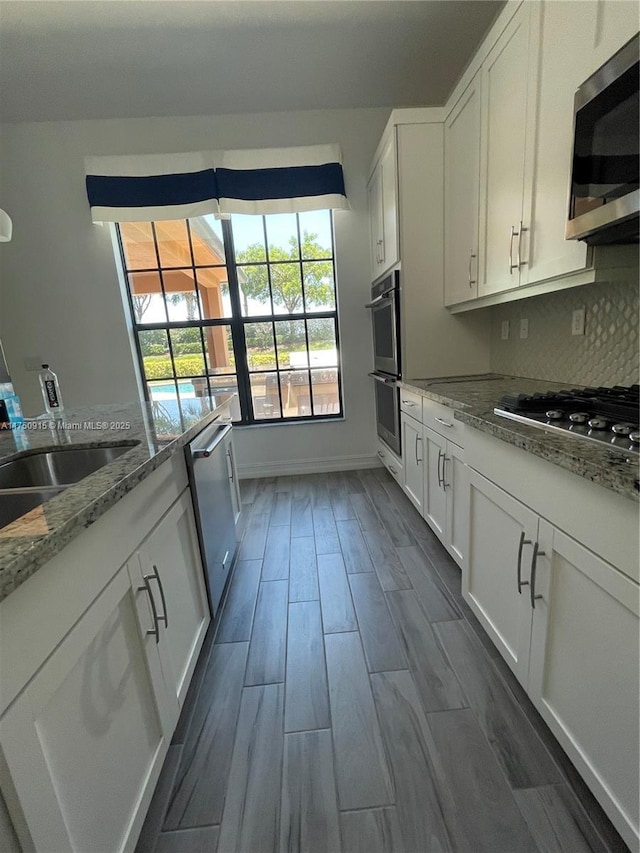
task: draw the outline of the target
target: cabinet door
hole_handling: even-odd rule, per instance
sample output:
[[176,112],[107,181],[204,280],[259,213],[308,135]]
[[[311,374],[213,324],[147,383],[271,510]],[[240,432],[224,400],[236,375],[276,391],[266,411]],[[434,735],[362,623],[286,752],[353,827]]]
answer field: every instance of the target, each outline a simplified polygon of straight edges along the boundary
[[399,259],[397,181],[395,128],[383,152],[380,163],[382,174],[382,203],[383,237],[381,273],[387,271],[397,263]]
[[423,506],[423,449],[422,424],[404,413],[401,415],[403,456],[404,464],[404,491],[415,506],[422,514]]
[[155,637],[146,633],[152,625],[146,592],[138,590],[125,565],[57,648],[0,721],[0,745],[37,852],[132,851],[163,763],[177,715],[167,695],[161,672]]
[[639,788],[638,784],[639,720],[639,608],[638,585],[547,522],[541,521],[539,540],[543,555],[538,557],[534,592],[542,597],[535,601],[532,636],[529,693],[539,711],[572,759],[631,848],[637,848]]
[[210,619],[210,615],[196,533],[190,494],[187,489],[159,523],[139,551],[141,567],[152,591],[158,615],[160,636],[160,651],[164,675],[168,688],[182,704]]
[[463,596],[490,635],[494,643],[525,688],[527,687],[532,612],[528,592],[532,554],[532,545],[536,540],[538,518],[533,512],[473,470],[469,468],[469,539],[466,570],[463,574]]
[[481,174],[480,244],[481,266],[478,292],[480,296],[519,286],[520,280],[518,260],[523,261],[522,250],[527,246],[518,237],[521,221],[529,229],[529,212],[523,214],[523,205],[527,150],[527,135],[533,133],[533,126],[526,127],[529,118],[528,97],[531,91],[535,92],[535,63],[530,62],[530,7],[537,4],[523,3],[490,52],[482,67],[482,112],[484,124],[482,137]]
[[478,292],[478,232],[480,165],[480,95],[481,75],[478,71],[449,116],[445,124],[445,305],[451,305],[476,297]]
[[447,441],[428,427],[423,427],[423,439],[425,463],[424,468],[424,501],[423,516],[441,540],[446,542],[446,511],[447,497],[442,474],[445,463]]
[[451,442],[447,442],[444,464],[444,486],[446,493],[446,516],[445,545],[458,565],[463,569],[466,558],[469,516],[469,488],[468,471],[464,457],[464,450]]
[[373,281],[381,274],[382,252],[382,247],[384,243],[383,218],[382,173],[380,165],[378,165],[370,178],[367,189],[368,195],[368,206],[370,230],[371,275]]

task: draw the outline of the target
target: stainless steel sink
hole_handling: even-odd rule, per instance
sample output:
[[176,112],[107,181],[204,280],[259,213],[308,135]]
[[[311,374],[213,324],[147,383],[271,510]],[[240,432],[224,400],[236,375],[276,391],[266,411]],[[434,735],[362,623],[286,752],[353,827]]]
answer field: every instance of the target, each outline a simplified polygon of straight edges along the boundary
[[45,490],[17,491],[9,493],[0,493],[0,529],[11,523],[33,509],[59,494],[64,489],[43,489]]
[[140,442],[131,442],[126,444],[85,448],[58,448],[32,453],[22,456],[0,465],[0,489],[22,489],[36,487],[46,487],[67,486],[78,482],[116,459],[136,446]]

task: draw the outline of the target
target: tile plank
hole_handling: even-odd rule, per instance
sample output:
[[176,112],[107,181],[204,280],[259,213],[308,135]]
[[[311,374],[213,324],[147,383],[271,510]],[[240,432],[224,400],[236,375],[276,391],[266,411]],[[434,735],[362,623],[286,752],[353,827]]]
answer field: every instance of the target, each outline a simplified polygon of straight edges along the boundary
[[392,804],[393,800],[392,786],[375,709],[365,661],[358,633],[325,634],[325,643],[335,755],[334,753],[340,808],[344,810]]
[[300,537],[313,536],[313,524],[311,502],[309,495],[292,498],[291,521],[291,538]]
[[163,832],[160,836],[154,853],[214,853],[217,848],[219,832],[219,826],[209,826],[183,830]]
[[331,554],[327,555],[319,555],[317,559],[318,575],[324,634],[351,631],[357,631],[357,623],[349,586],[343,560],[341,554]]
[[250,640],[252,624],[261,572],[261,560],[243,560],[236,564],[230,586],[220,619],[220,623],[216,636],[216,643],[242,642]]
[[354,510],[357,519],[363,531],[375,530],[379,530],[382,525],[380,519],[363,487],[363,492],[350,495],[351,504]]
[[401,513],[391,499],[380,481],[373,472],[373,468],[371,472],[367,471],[362,478],[369,497],[390,537],[395,546],[406,546],[415,544],[415,540],[404,521]]
[[397,814],[405,849],[409,851],[426,850],[452,853],[453,849],[439,793],[433,746],[424,711],[414,681],[408,671],[374,673],[370,679],[394,784]]
[[459,619],[463,616],[422,551],[418,546],[409,546],[396,549],[397,553],[430,622],[445,621]]
[[386,592],[400,589],[412,589],[411,581],[388,534],[381,524],[377,529],[365,530],[362,534],[371,556],[374,567],[382,587]]
[[563,781],[558,770],[526,716],[502,680],[470,629],[463,621],[435,623],[434,630],[452,666],[463,684],[470,706],[474,709],[480,725],[513,788],[527,788],[556,783]]
[[285,732],[305,731],[330,727],[329,704],[324,652],[322,624],[319,601],[304,601],[289,604],[289,624],[287,650],[285,698]]
[[291,538],[290,553],[289,601],[319,600],[319,592],[316,559],[315,544],[313,536]]
[[324,554],[339,553],[341,549],[334,517],[330,507],[313,507],[312,514],[317,555]]
[[341,849],[338,810],[332,751],[331,732],[326,730],[285,734],[285,744],[281,814],[280,853],[340,853]]
[[172,745],[184,743],[200,690],[207,668],[216,633],[214,624],[210,623],[198,659],[183,705],[176,728],[171,741]]
[[268,477],[266,478],[261,478],[257,480],[255,493],[252,506],[252,514],[262,514],[271,515],[272,510],[275,499],[275,489],[276,477]]
[[283,746],[283,712],[284,684],[270,684],[243,689],[227,793],[220,830],[218,853],[247,853],[252,850],[267,853],[278,850],[279,841],[280,808]]
[[292,499],[290,491],[276,491],[270,519],[271,526],[286,525],[290,525],[291,521],[291,513]]
[[570,851],[570,853],[607,853],[607,849],[574,796],[562,785],[533,788],[514,791],[514,796],[541,853],[558,853],[558,851]]
[[260,583],[245,676],[245,686],[282,682],[285,675],[285,660],[287,625],[288,582],[283,580]]
[[331,509],[331,500],[328,485],[327,474],[317,474],[309,475],[312,487],[312,505],[313,509],[321,508]]
[[374,572],[374,567],[357,521],[355,519],[335,522],[347,573]]
[[369,672],[406,669],[408,665],[406,658],[383,593],[375,573],[362,573],[349,576],[349,582]]
[[247,642],[214,645],[185,741],[180,763],[164,820],[163,829],[167,830],[219,823],[221,819],[244,675],[248,649]]
[[433,711],[460,708],[468,705],[462,690],[454,672],[438,645],[432,628],[413,590],[400,590],[386,593],[388,603],[398,629],[411,670],[414,677],[424,706],[427,711]]
[[264,554],[269,522],[269,514],[262,512],[258,513],[251,513],[246,520],[245,531],[238,553],[238,560],[252,560],[257,559],[262,560]]
[[443,774],[439,781],[442,789],[450,792],[442,801],[447,813],[447,823],[456,853],[517,853],[538,853],[536,845],[516,804],[511,791],[498,763],[470,709],[428,714],[428,725],[433,737],[434,748]]
[[344,853],[417,853],[417,851],[405,851],[402,840],[399,823],[395,807],[387,807],[348,812],[342,812],[340,816],[343,842]]
[[268,531],[262,568],[261,581],[267,581],[288,579],[289,575],[290,543],[290,525],[271,526]]
[[241,498],[241,503],[244,505],[251,505],[255,497],[258,480],[255,478],[246,478],[240,480],[239,483]]

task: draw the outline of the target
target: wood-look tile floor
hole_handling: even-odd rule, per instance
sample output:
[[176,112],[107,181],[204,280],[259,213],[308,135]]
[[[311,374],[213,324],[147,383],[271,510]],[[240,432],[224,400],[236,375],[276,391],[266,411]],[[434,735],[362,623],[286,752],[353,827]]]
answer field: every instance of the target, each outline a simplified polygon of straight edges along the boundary
[[238,561],[215,631],[209,633],[137,847],[137,853],[514,853],[610,853],[627,849],[461,598],[459,569],[386,471],[385,469],[243,481],[245,523]]

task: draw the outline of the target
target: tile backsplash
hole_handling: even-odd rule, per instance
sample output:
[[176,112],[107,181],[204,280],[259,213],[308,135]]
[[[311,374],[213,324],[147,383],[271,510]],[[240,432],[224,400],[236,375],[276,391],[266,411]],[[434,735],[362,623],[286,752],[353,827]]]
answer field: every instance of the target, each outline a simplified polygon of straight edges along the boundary
[[[638,280],[612,283],[596,283],[530,298],[492,308],[491,371],[524,377],[587,385],[638,384],[640,375],[638,326],[639,312]],[[583,307],[586,312],[584,336],[571,336],[572,312]],[[528,338],[520,339],[520,319],[528,319]],[[509,321],[509,340],[500,339],[503,321]]]

